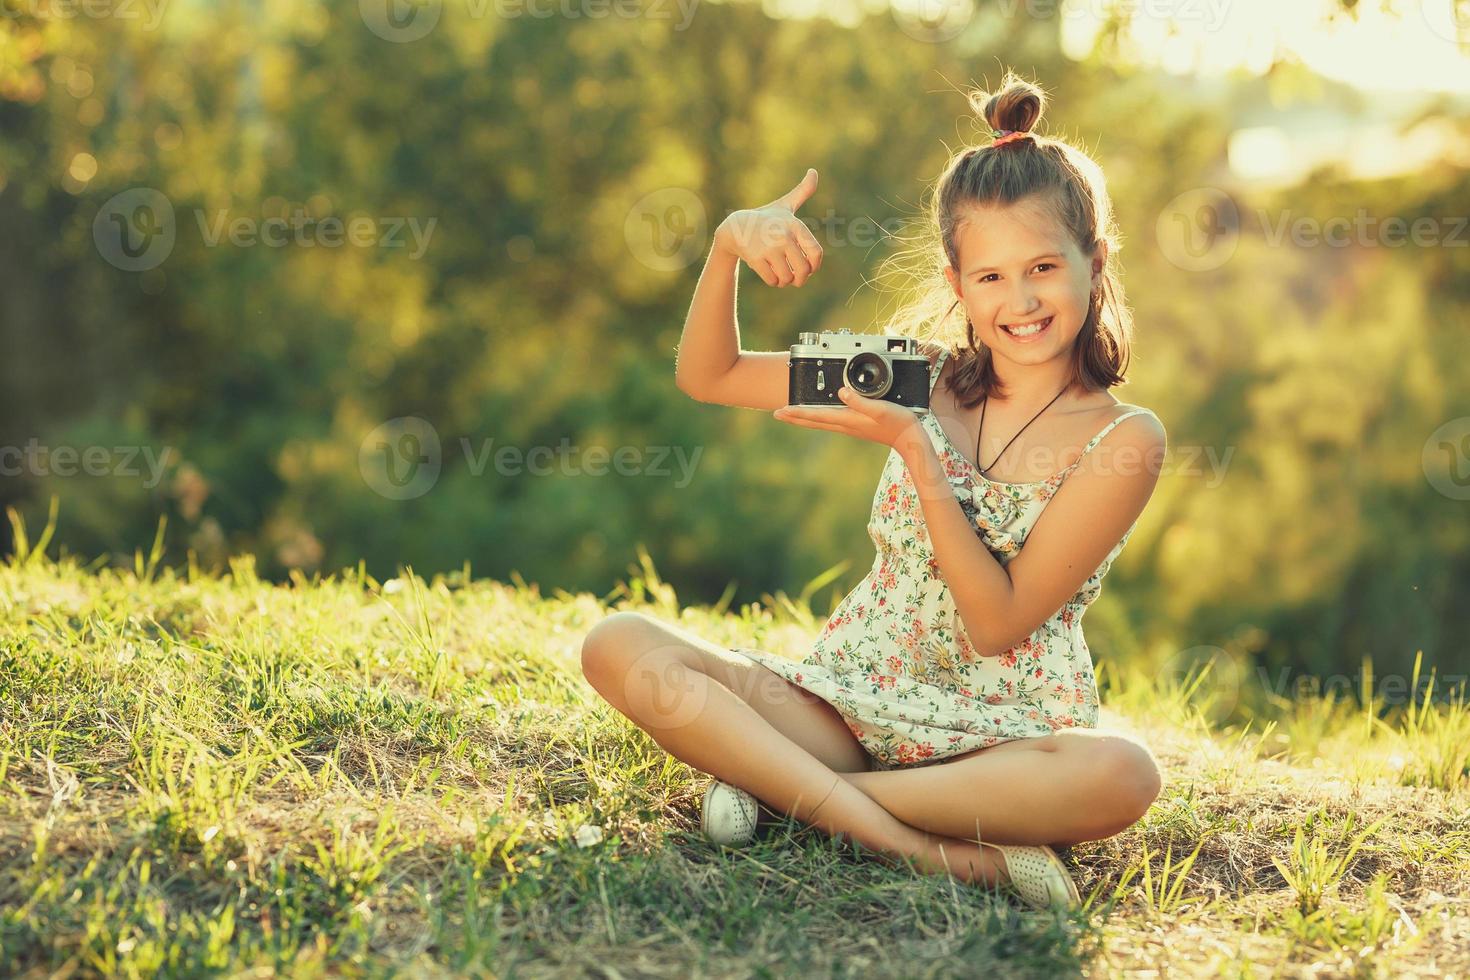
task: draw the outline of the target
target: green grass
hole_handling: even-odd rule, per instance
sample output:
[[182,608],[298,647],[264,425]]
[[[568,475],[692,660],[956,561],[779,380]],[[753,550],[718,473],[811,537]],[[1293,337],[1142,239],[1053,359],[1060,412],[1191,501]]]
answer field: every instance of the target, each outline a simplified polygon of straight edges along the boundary
[[812,829],[788,822],[747,850],[717,850],[698,835],[696,808],[706,777],[675,760],[594,695],[579,673],[580,637],[612,608],[640,608],[729,645],[746,644],[797,655],[822,623],[809,607],[814,588],[741,608],[683,609],[646,557],[607,599],[453,575],[376,581],[359,570],[272,586],[241,559],[220,575],[161,567],[156,547],[125,570],[52,559],[22,534],[20,554],[0,570],[0,975],[269,975],[930,976],[1112,974],[1395,976],[1470,971],[1470,787],[1466,784],[1470,715],[1461,700],[1420,708],[1309,697],[1242,696],[1233,721],[1219,714],[1207,675],[1162,682],[1144,665],[1101,664],[1106,723],[1144,737],[1167,770],[1164,790],[1145,819],[1126,833],[1067,852],[1088,907],[1071,917],[1036,913],[983,890],[878,865]]

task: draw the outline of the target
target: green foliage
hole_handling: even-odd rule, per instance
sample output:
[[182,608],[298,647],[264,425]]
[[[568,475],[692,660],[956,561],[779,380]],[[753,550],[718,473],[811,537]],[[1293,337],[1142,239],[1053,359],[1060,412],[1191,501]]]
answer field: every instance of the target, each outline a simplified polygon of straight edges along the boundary
[[[405,565],[435,574],[471,563],[480,573],[600,592],[644,549],[688,600],[743,604],[819,579],[838,598],[872,561],[864,526],[881,459],[873,448],[773,423],[753,413],[691,403],[673,385],[673,352],[700,263],[665,271],[640,260],[628,227],[634,201],[665,188],[689,190],[711,227],[728,211],[767,199],[810,165],[824,175],[811,213],[828,215],[824,272],[799,292],[766,290],[746,271],[739,309],[747,348],[781,350],[802,329],[869,328],[896,297],[860,289],[895,241],[857,232],[920,217],[920,189],[940,171],[967,106],[934,80],[993,82],[995,59],[1018,53],[1054,98],[1044,125],[1081,142],[1104,166],[1127,243],[1122,263],[1138,325],[1132,387],[1118,393],[1164,418],[1174,457],[1089,621],[1099,653],[1185,642],[1236,643],[1263,662],[1330,673],[1372,654],[1382,669],[1406,673],[1416,649],[1438,662],[1461,656],[1470,614],[1454,588],[1470,574],[1464,505],[1427,484],[1420,459],[1431,431],[1470,412],[1470,362],[1461,356],[1470,285],[1466,249],[1283,246],[1265,233],[1278,217],[1456,215],[1470,188],[1464,169],[1443,166],[1406,178],[1357,182],[1329,168],[1290,189],[1229,188],[1243,219],[1234,255],[1218,268],[1194,272],[1171,262],[1156,229],[1176,194],[1217,182],[1226,140],[1257,110],[1303,111],[1366,100],[1288,66],[1204,100],[1166,79],[1124,69],[1106,46],[1081,63],[1061,53],[1056,21],[982,7],[953,44],[917,43],[883,10],[850,27],[826,20],[773,19],[753,5],[704,4],[684,30],[665,18],[480,18],[447,3],[441,28],[408,45],[374,36],[353,4],[308,3],[264,11],[236,4],[169,6],[157,28],[113,17],[46,17],[28,3],[0,18],[0,219],[12,244],[0,266],[0,321],[14,356],[0,359],[0,446],[146,447],[156,458],[135,476],[32,473],[0,483],[0,499],[39,523],[60,498],[54,542],[10,542],[18,552],[51,546],[124,565],[157,532],[152,564],[222,570],[247,553],[267,580],[358,564],[381,579]],[[210,243],[207,232],[219,215],[259,222],[294,216],[435,220],[426,249]],[[673,476],[499,473],[484,447],[556,447],[672,447],[698,459],[687,486]],[[92,224],[115,194],[152,187],[173,203],[178,240],[161,266],[134,273],[102,261]],[[442,471],[429,491],[401,501],[371,490],[359,457],[376,426],[407,415],[428,421],[441,439]],[[1447,104],[1425,112],[1464,129]]]
[[[1285,862],[1273,857],[1273,862],[1288,885],[1296,892],[1299,912],[1304,916],[1314,913],[1321,907],[1324,894],[1330,889],[1338,886],[1352,865],[1353,859],[1366,840],[1386,822],[1387,817],[1376,820],[1344,846],[1340,846],[1352,829],[1353,817],[1350,812],[1339,835],[1330,835],[1322,830],[1326,812],[1317,814],[1308,824],[1299,823],[1294,826],[1292,845]],[[1309,824],[1312,831],[1310,838],[1304,834]]]

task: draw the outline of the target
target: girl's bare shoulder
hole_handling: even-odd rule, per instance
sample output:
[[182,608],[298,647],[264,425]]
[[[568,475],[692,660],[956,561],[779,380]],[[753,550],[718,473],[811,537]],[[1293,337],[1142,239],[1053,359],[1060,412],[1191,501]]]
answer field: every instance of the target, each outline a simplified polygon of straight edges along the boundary
[[[1080,445],[1088,442],[1099,433],[1110,428],[1114,421],[1128,417],[1127,421],[1112,429],[1116,437],[1120,434],[1121,441],[1137,446],[1142,451],[1150,451],[1167,444],[1167,436],[1162,423],[1151,409],[1119,400],[1109,390],[1091,393],[1075,402],[1064,414],[1063,424],[1067,430],[1068,442]],[[1132,431],[1121,433],[1125,428]]]
[[1118,426],[1117,430],[1132,428],[1131,434],[1124,436],[1125,440],[1149,449],[1167,444],[1167,434],[1162,422],[1156,413],[1144,406],[1123,402],[1110,397],[1109,403],[1099,406],[1086,426],[1099,431],[1111,425],[1114,421],[1127,417],[1127,421]]

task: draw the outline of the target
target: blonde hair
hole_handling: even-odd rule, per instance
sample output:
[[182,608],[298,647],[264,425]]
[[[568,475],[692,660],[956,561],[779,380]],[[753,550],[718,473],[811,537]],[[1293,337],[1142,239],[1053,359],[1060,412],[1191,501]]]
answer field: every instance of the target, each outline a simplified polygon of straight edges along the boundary
[[970,207],[1037,202],[1066,230],[1084,256],[1092,256],[1100,240],[1109,246],[1099,288],[1094,292],[1087,316],[1073,346],[1071,382],[1093,391],[1124,384],[1131,353],[1132,317],[1126,303],[1115,260],[1121,244],[1101,168],[1085,153],[1063,141],[1032,133],[1046,105],[1042,89],[1008,71],[995,95],[975,89],[966,97],[990,129],[1026,132],[1001,146],[975,145],[951,156],[934,189],[920,245],[894,256],[919,255],[912,298],[889,319],[881,331],[912,337],[952,351],[956,361],[949,385],[960,405],[973,407],[989,394],[1004,395],[987,347],[975,340],[973,325],[950,316],[961,305],[943,272],[947,264],[958,272],[957,230]]

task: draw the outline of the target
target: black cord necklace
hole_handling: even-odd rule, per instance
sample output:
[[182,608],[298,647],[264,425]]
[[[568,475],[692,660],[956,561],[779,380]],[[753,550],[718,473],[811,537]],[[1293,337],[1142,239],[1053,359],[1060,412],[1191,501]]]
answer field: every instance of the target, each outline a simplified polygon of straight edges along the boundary
[[976,464],[982,476],[999,461],[1009,447],[1029,425],[1064,393],[1070,385],[1067,385],[1026,423],[1006,444],[988,467],[980,465],[980,440],[983,433],[983,424],[986,406],[988,405],[988,394],[982,403],[982,412],[980,418],[975,457]]

